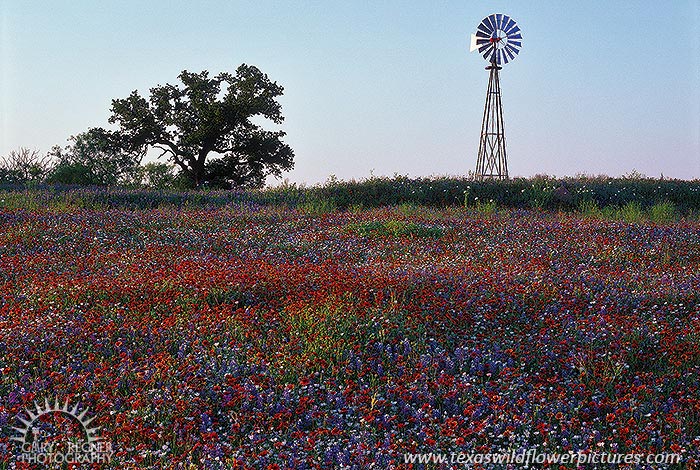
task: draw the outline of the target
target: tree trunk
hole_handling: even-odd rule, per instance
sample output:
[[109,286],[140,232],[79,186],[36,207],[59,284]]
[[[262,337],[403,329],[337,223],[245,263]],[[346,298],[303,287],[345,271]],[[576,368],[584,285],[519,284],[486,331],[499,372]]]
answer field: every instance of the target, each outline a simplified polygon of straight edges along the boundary
[[205,180],[205,171],[204,162],[197,161],[192,169],[191,177],[196,189],[199,188],[204,184]]
[[199,150],[199,153],[196,159],[193,160],[193,175],[194,179],[195,187],[199,188],[205,181],[205,165],[206,157],[209,152],[209,150],[205,147]]

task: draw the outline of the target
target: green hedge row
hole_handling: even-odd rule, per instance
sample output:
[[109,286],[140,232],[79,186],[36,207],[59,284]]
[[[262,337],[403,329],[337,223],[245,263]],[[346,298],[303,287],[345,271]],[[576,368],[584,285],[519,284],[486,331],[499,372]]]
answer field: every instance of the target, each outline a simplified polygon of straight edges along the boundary
[[305,196],[333,200],[338,207],[344,208],[356,205],[373,206],[393,205],[407,203],[432,206],[475,205],[493,202],[500,207],[519,208],[540,208],[546,210],[574,210],[586,203],[594,203],[601,208],[613,206],[620,207],[632,202],[638,203],[643,209],[665,202],[671,202],[678,211],[684,214],[700,210],[700,181],[612,178],[517,178],[506,182],[492,181],[477,182],[464,178],[417,178],[396,177],[392,178],[374,178],[356,182],[333,182],[307,189]]
[[407,204],[441,207],[462,205],[473,206],[488,203],[507,208],[533,208],[547,210],[574,210],[594,204],[599,208],[624,206],[629,203],[637,203],[643,210],[664,202],[671,203],[680,215],[697,214],[700,210],[700,180],[692,181],[638,178],[570,178],[558,179],[545,177],[517,178],[506,182],[490,181],[477,182],[466,178],[445,177],[413,179],[401,176],[390,178],[371,178],[358,181],[339,181],[334,179],[322,185],[308,186],[288,184],[261,190],[237,191],[178,191],[62,186],[37,186],[30,188],[11,186],[0,187],[0,207],[48,207],[60,205],[94,208],[124,208],[133,209],[169,206],[219,206],[233,203],[245,205],[272,205],[294,207],[310,207],[321,204],[325,207],[342,209]]

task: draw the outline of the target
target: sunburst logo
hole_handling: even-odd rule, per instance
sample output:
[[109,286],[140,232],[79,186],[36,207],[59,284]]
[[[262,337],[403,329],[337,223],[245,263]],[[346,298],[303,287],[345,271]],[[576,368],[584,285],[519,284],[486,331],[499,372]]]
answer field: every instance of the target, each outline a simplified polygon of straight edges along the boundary
[[[113,453],[111,444],[97,434],[100,427],[91,425],[96,417],[88,417],[88,408],[79,411],[79,402],[71,408],[67,399],[62,406],[56,397],[52,405],[46,397],[43,406],[35,402],[34,409],[25,409],[28,419],[18,416],[18,420],[23,426],[13,428],[19,435],[9,438],[20,443],[21,447],[20,461],[28,463],[54,464],[89,463],[109,462]],[[42,430],[41,421],[42,417],[55,414],[59,415],[73,422],[79,426],[84,436],[80,443],[67,442],[59,449],[56,441],[42,441]]]

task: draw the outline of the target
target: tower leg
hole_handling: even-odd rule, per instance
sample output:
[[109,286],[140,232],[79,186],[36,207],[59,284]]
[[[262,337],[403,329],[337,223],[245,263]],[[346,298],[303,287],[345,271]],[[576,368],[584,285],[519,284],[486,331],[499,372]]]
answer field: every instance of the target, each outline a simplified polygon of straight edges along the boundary
[[507,180],[508,174],[501,95],[499,76],[500,68],[495,63],[486,69],[490,70],[488,86],[484,111],[475,177],[478,180],[490,179]]

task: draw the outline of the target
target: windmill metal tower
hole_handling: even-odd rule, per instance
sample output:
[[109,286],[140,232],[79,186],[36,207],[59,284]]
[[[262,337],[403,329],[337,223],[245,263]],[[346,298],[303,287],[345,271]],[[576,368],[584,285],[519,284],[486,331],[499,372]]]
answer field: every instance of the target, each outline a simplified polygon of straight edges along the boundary
[[506,147],[499,75],[501,65],[513,60],[520,50],[522,43],[522,38],[520,30],[515,21],[506,15],[500,14],[492,14],[484,19],[479,25],[476,33],[471,35],[471,42],[470,51],[478,50],[489,63],[486,68],[489,72],[489,80],[484,111],[475,177],[478,180],[491,179],[508,180],[508,173]]

